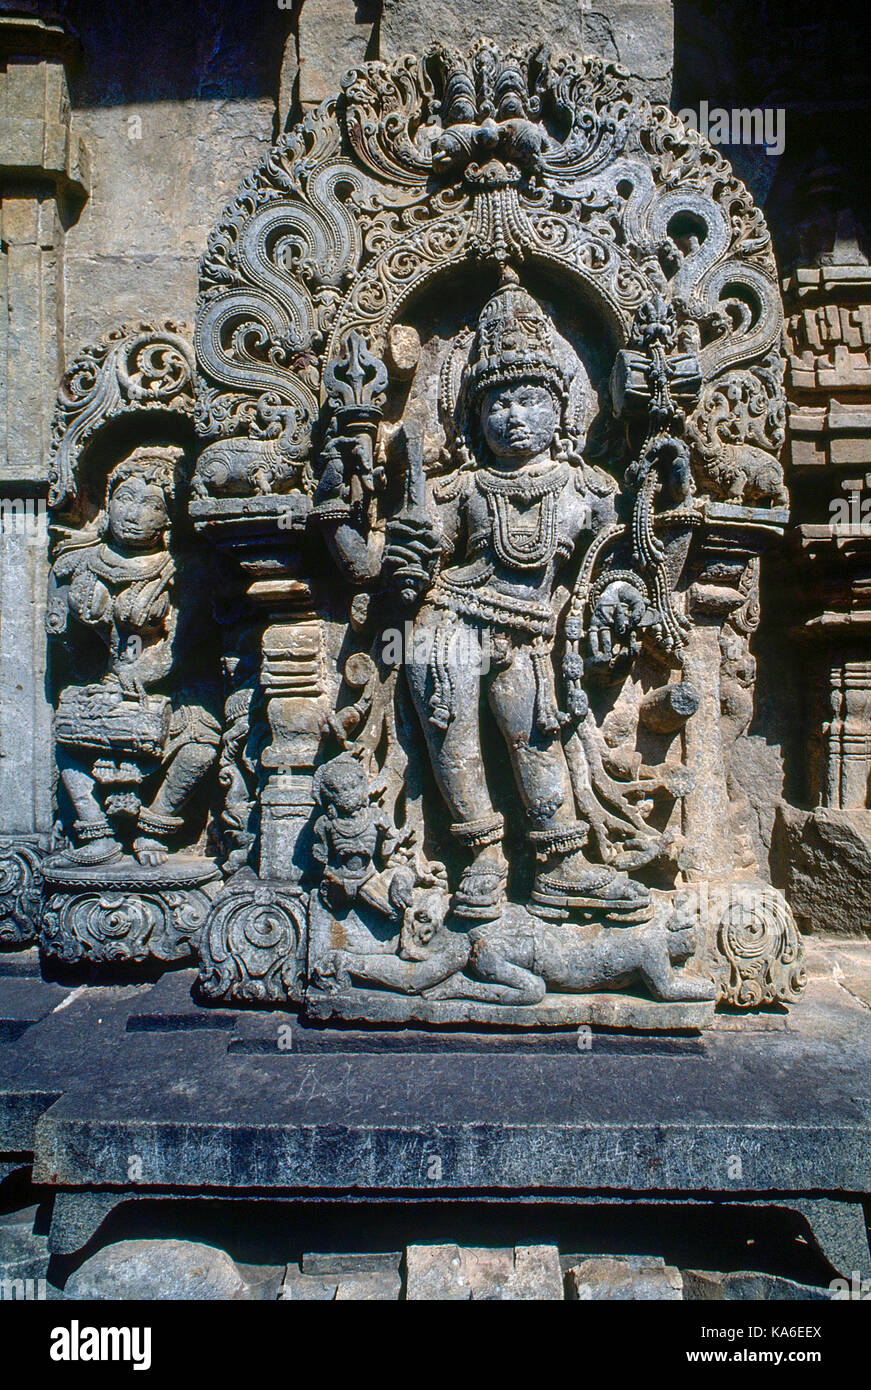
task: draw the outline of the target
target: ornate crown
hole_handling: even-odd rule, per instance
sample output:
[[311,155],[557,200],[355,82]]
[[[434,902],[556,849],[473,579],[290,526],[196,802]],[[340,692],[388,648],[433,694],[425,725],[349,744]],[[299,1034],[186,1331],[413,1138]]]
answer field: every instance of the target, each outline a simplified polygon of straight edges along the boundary
[[473,405],[488,390],[521,380],[538,382],[549,388],[562,403],[567,399],[568,382],[557,357],[550,322],[539,304],[519,284],[517,273],[511,267],[505,267],[499,287],[482,309],[464,373],[463,390],[469,405]]

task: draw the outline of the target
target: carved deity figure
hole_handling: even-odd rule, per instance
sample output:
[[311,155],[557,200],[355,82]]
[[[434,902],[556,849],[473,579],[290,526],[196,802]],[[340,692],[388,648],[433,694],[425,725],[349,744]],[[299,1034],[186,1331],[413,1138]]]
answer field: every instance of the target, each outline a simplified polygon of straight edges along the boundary
[[[372,508],[335,505],[337,467],[343,466],[347,498],[349,473],[372,479],[371,442],[365,434],[332,438],[316,503],[331,552],[352,580],[389,579],[415,610],[404,667],[438,787],[450,813],[452,836],[471,854],[452,897],[452,912],[463,919],[497,919],[506,900],[508,865],[503,847],[504,818],[492,799],[481,724],[487,706],[502,737],[537,863],[531,904],[559,914],[574,909],[632,918],[647,908],[649,891],[598,852],[591,857],[590,770],[580,743],[570,769],[563,734],[587,715],[583,659],[567,651],[560,666],[569,709],[561,710],[554,661],[560,615],[569,597],[560,574],[616,522],[616,482],[587,463],[572,445],[567,421],[570,385],[548,316],[507,267],[499,287],[484,306],[461,376],[451,471],[424,483],[421,421],[411,410],[398,433],[408,479],[405,505],[382,529],[366,524]],[[642,585],[622,575],[597,595],[588,635],[592,662],[612,663],[620,653],[634,654],[644,625],[654,622]]]
[[217,756],[220,725],[178,677],[179,610],[175,590],[176,564],[169,547],[174,491],[174,473],[181,451],[167,446],[142,446],[118,463],[108,477],[104,507],[92,525],[70,534],[58,545],[51,571],[47,626],[50,635],[62,637],[74,678],[61,689],[56,714],[59,773],[75,812],[72,847],[61,856],[69,865],[105,865],[121,857],[125,825],[132,828],[132,851],[142,865],[159,865],[184,828],[184,809]]

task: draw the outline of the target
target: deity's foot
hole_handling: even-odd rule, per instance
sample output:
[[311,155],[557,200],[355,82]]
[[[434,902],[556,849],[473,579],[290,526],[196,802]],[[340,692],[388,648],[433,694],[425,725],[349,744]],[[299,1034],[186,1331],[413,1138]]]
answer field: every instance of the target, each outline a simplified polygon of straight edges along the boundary
[[640,920],[639,914],[645,915],[650,906],[650,894],[647,888],[609,866],[592,864],[578,851],[569,855],[549,868],[541,870],[536,876],[531,896],[532,903],[550,909],[579,908],[602,911],[613,917]]
[[150,837],[139,837],[133,843],[133,849],[135,856],[139,863],[145,866],[157,866],[163,864],[169,856],[168,848],[159,841]]
[[505,891],[509,867],[503,858],[495,859],[481,855],[465,869],[451,904],[452,911],[457,916],[479,920],[491,920],[499,916],[506,899]]
[[45,862],[46,866],[55,868],[94,867],[115,862],[122,854],[121,845],[109,834],[88,841],[77,847],[60,851],[48,857]]

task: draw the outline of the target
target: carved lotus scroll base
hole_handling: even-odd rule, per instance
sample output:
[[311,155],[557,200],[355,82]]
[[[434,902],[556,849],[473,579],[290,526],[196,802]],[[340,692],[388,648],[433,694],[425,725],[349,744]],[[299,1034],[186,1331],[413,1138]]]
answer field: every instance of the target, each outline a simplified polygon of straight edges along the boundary
[[216,897],[199,944],[201,994],[211,1001],[250,1004],[282,1004],[300,1002],[303,997],[307,934],[307,896],[294,886],[285,889],[264,885],[249,872],[241,871]]
[[157,867],[143,867],[129,860],[102,866],[45,866],[45,890],[41,915],[41,950],[65,963],[85,961],[109,964],[143,963],[147,961],[178,962],[190,960],[220,878],[214,864],[201,858],[178,855]]
[[720,888],[708,884],[707,937],[705,953],[717,985],[719,1002],[734,1007],[746,1009],[795,1003],[806,987],[805,948],[791,908],[780,891],[762,883],[738,882]]

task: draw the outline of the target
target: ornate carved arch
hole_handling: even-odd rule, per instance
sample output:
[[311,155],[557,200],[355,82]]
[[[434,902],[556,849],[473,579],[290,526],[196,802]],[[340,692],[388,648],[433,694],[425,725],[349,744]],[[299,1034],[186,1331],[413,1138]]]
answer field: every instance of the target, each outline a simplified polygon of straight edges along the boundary
[[[276,440],[287,458],[306,459],[324,398],[322,369],[340,354],[349,333],[362,332],[375,352],[382,349],[388,330],[418,291],[463,262],[542,265],[593,299],[618,346],[627,343],[638,308],[658,292],[673,306],[682,336],[697,352],[703,387],[687,432],[693,442],[709,436],[722,405],[715,383],[740,373],[731,394],[759,395],[752,371],[778,349],[782,318],[770,238],[760,211],[721,155],[663,106],[650,103],[624,70],[597,57],[556,56],[542,47],[507,55],[483,39],[467,54],[440,49],[425,57],[366,63],[345,77],[340,95],[323,103],[277,143],[242,187],[211,238],[202,261],[195,345],[198,365],[197,427],[204,440],[241,436]],[[778,386],[765,408],[763,426],[732,417],[718,444],[746,440],[776,454],[783,397]],[[693,465],[705,491],[708,448],[694,450]],[[723,493],[719,474],[710,489]]]

